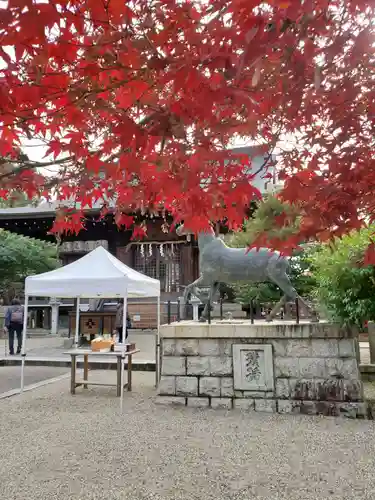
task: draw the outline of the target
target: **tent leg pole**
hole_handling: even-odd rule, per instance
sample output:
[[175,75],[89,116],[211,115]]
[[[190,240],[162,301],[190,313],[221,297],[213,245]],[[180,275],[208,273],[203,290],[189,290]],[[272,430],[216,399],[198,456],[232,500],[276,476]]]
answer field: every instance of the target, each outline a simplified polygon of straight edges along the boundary
[[159,337],[155,336],[155,386],[157,389],[158,385],[158,376],[159,366],[158,359],[159,351],[158,338]]
[[22,393],[24,390],[24,372],[25,366],[26,348],[25,350],[26,345],[27,331],[28,309],[28,295],[25,295],[24,313],[23,322],[22,342],[21,357],[21,373],[20,392]]
[[155,355],[155,387],[158,387],[159,383],[160,367],[160,363],[159,363],[161,355],[160,348],[160,295],[157,299],[157,334],[156,338]]
[[[76,318],[75,333],[75,337],[74,348],[77,349],[78,347],[79,340],[80,320],[80,297],[77,297],[76,304]],[[77,356],[74,356],[72,360],[72,364],[74,361],[75,366],[74,367],[75,374],[77,370]]]
[[123,407],[124,385],[124,374],[125,360],[126,338],[127,329],[126,331],[127,320],[126,322],[127,314],[127,288],[125,291],[123,302],[123,323],[122,321],[123,331],[122,337],[123,344],[122,348],[121,367],[121,386],[120,405],[120,409],[122,413]]
[[121,382],[120,401],[120,410],[122,413],[123,409],[123,405],[124,381],[124,374],[125,362],[125,358],[124,353],[122,353],[121,362],[121,378],[120,376]]
[[79,334],[80,316],[80,297],[77,297],[76,308],[76,317],[75,336],[75,348],[79,347],[78,346],[79,338]]

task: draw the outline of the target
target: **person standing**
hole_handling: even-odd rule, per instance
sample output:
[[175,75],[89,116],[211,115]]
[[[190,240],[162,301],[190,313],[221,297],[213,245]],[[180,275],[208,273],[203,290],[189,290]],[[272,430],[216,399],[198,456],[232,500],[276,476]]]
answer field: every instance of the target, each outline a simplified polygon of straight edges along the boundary
[[[118,342],[121,344],[123,341],[123,320],[124,304],[123,299],[120,299],[117,309],[115,321],[115,327],[118,334]],[[128,336],[128,329],[131,328],[131,323],[129,315],[127,313],[126,324],[125,341],[127,340]]]
[[8,332],[9,344],[9,354],[12,355],[14,354],[14,339],[15,333],[17,336],[17,349],[16,353],[19,354],[21,353],[22,343],[22,336],[24,316],[24,308],[21,303],[18,299],[13,299],[11,306],[7,310],[5,316],[5,326]]

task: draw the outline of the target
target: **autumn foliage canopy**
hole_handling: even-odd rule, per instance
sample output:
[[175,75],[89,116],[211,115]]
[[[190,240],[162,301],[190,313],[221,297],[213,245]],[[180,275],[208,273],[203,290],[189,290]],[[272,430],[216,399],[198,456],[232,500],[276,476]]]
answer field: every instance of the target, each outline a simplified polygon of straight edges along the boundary
[[[333,234],[340,235],[373,219],[375,212],[374,118],[375,114],[374,2],[367,0],[209,0],[48,0],[8,0],[0,10],[0,158],[0,195],[5,198],[10,189],[22,189],[32,196],[37,193],[47,196],[53,193],[61,200],[74,197],[84,208],[96,201],[115,201],[117,224],[132,227],[131,211],[144,210],[152,213],[164,209],[196,230],[206,227],[208,220],[226,220],[232,228],[242,223],[246,207],[259,195],[246,168],[249,158],[230,156],[226,150],[237,137],[260,146],[266,160],[275,147],[281,148],[279,167],[285,183],[280,198],[297,205],[301,216],[300,233],[282,244],[289,247],[309,238],[327,239]],[[46,160],[35,163],[19,153],[24,138],[43,140],[48,147]],[[80,210],[58,214],[54,230],[78,230],[83,222]],[[143,227],[133,227],[136,235],[142,235]],[[53,166],[53,173],[42,168]]]

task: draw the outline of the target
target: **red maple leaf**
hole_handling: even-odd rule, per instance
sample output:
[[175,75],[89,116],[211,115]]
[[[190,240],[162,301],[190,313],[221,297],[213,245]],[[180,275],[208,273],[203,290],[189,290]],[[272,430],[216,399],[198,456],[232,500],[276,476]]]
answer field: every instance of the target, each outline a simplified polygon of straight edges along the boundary
[[[80,2],[77,16],[77,1],[38,2],[11,0],[0,11],[3,66],[0,73],[0,189],[21,186],[28,193],[41,191],[42,181],[18,169],[16,175],[7,172],[3,158],[17,159],[20,145],[25,136],[36,136],[47,144],[46,160],[35,166],[47,185],[57,186],[59,200],[75,196],[78,203],[111,198],[118,203],[117,210],[154,210],[161,207],[196,231],[208,228],[210,221],[225,220],[231,229],[240,225],[250,204],[260,196],[258,185],[272,175],[273,157],[268,158],[267,168],[259,163],[273,152],[273,146],[282,146],[277,166],[285,183],[280,195],[282,200],[295,203],[301,208],[301,226],[297,240],[272,242],[286,252],[300,241],[313,238],[326,239],[329,234],[342,235],[374,218],[375,163],[372,136],[375,115],[374,64],[375,6],[369,1],[344,0],[339,11],[327,1],[316,1],[312,9],[310,3],[291,0],[273,0],[266,11],[261,1],[232,0],[223,10],[223,2],[190,3],[165,1],[132,3],[121,0]],[[239,157],[224,152],[240,135],[250,144],[262,144],[255,153],[242,152]],[[70,215],[60,220],[57,226],[77,230],[83,221]],[[10,56],[5,46],[14,48]]]
[[147,236],[147,230],[146,226],[142,225],[135,225],[133,229],[133,233],[131,238],[132,240],[143,239]]
[[128,229],[133,225],[134,221],[134,217],[123,213],[117,213],[115,217],[115,221],[116,223],[119,227],[123,226],[127,229]]
[[52,155],[55,160],[60,154],[62,150],[62,146],[59,140],[53,140],[49,142],[49,147],[46,152],[45,154],[45,158],[46,157],[52,154]]

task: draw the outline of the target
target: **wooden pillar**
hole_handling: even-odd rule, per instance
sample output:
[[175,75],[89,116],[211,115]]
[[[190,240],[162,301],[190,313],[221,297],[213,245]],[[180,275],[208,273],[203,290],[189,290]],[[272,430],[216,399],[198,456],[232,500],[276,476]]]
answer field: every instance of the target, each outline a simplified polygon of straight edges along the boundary
[[193,280],[199,279],[198,278],[200,274],[199,257],[199,250],[197,247],[193,247],[192,250],[193,270]]
[[181,252],[181,259],[180,266],[182,276],[181,277],[181,284],[186,286],[194,281],[193,248],[191,244],[187,245],[182,245]]
[[37,308],[36,313],[36,318],[35,327],[38,328],[43,328],[43,311],[41,308]]
[[43,323],[43,329],[50,329],[51,325],[51,311],[49,307],[48,308],[44,308]]

